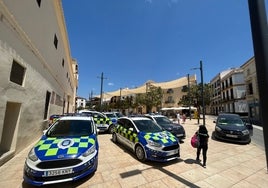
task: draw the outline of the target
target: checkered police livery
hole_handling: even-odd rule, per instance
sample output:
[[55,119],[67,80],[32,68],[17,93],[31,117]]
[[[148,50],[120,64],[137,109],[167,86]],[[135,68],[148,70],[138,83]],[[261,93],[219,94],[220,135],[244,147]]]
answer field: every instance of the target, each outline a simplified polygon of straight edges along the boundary
[[76,155],[79,153],[83,153],[88,148],[95,144],[95,140],[87,136],[83,136],[85,137],[72,138],[64,139],[66,138],[60,139],[62,138],[58,139],[57,137],[48,138],[46,139],[42,139],[36,144],[35,148],[35,152],[40,156],[42,156],[43,157],[39,159],[52,159],[56,158],[60,155],[65,155],[63,156],[72,155]]
[[99,132],[105,132],[112,133],[113,131],[114,125],[112,121],[104,114],[100,112],[96,111],[85,110],[81,110],[80,109],[79,114],[83,114],[84,115],[93,117],[93,119],[96,125]]
[[38,186],[58,183],[80,179],[88,175],[93,173],[97,170],[98,162],[98,151],[99,147],[97,137],[97,131],[96,126],[92,117],[72,116],[67,116],[65,117],[61,117],[56,123],[52,124],[37,143],[30,151],[24,165],[24,173],[23,177],[26,182],[33,185]]
[[171,144],[175,142],[176,144],[177,140],[176,137],[169,132],[165,131],[158,133],[146,133],[144,137],[146,140],[150,140],[150,139],[152,140],[159,141],[163,144],[171,143],[169,144]]
[[180,155],[180,148],[178,139],[174,135],[167,131],[165,131],[154,122],[150,119],[145,117],[122,117],[119,118],[112,134],[112,139],[114,143],[119,142],[123,144],[131,149],[135,152],[136,156],[140,161],[149,160],[162,162],[171,160],[178,159]]
[[128,130],[122,126],[120,126],[116,129],[115,130],[115,131],[124,137],[130,140],[131,142],[136,143],[139,141],[138,136],[135,132],[134,134],[133,131],[129,130]]

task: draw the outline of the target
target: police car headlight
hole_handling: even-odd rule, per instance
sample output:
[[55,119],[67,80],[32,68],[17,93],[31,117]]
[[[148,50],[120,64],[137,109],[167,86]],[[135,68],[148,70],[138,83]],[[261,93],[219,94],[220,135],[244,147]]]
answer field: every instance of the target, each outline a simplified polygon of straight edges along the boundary
[[85,157],[89,156],[89,155],[94,153],[96,149],[96,146],[94,145],[88,149],[83,155],[83,157]]
[[34,161],[34,162],[38,160],[38,158],[35,153],[34,148],[32,148],[28,154],[28,158],[33,161]]
[[156,147],[160,147],[163,146],[159,143],[155,142],[151,140],[147,140],[147,143],[151,146]]
[[248,135],[249,133],[249,131],[247,129],[242,131],[243,135]]

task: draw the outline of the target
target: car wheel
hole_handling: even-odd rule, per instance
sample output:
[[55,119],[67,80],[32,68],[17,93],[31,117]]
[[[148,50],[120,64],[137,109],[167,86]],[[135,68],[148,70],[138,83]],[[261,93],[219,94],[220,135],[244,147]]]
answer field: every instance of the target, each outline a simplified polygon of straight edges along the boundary
[[114,131],[114,125],[113,124],[109,126],[108,133],[112,134]]
[[139,145],[138,145],[135,150],[135,152],[136,156],[139,161],[145,161],[145,153],[143,148]]
[[117,138],[116,133],[113,133],[112,136],[112,141],[115,143],[117,143]]

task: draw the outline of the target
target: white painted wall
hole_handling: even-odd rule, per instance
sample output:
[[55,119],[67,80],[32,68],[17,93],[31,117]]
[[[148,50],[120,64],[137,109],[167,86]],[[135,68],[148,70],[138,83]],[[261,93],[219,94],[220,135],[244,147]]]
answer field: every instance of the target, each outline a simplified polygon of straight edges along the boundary
[[[7,102],[17,103],[21,104],[19,117],[16,129],[16,132],[10,133],[14,138],[15,142],[15,146],[11,148],[13,153],[17,153],[34,141],[42,134],[42,131],[47,124],[47,120],[51,114],[61,114],[63,111],[63,107],[50,103],[48,110],[48,118],[44,119],[45,103],[47,91],[56,94],[66,101],[64,109],[67,110],[67,102],[69,99],[69,112],[73,112],[75,105],[75,97],[77,85],[77,81],[74,74],[72,60],[69,48],[68,38],[66,38],[65,24],[64,20],[59,19],[62,12],[60,1],[48,0],[41,1],[41,7],[38,6],[36,1],[28,0],[0,0],[0,142],[3,132],[4,123],[6,113],[6,106]],[[10,73],[13,60],[15,60],[26,69],[24,82],[22,86],[16,84],[10,81]],[[58,45],[56,50],[53,42],[55,33],[58,38]],[[62,66],[62,59],[64,59],[64,66]]]

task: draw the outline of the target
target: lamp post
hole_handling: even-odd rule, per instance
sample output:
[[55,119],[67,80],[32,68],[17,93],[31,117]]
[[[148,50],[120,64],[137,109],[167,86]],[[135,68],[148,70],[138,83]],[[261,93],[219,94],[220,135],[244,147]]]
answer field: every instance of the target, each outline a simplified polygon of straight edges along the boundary
[[204,127],[205,125],[205,108],[204,93],[204,89],[203,84],[204,86],[203,81],[203,70],[202,61],[200,61],[200,67],[196,68],[192,68],[192,70],[200,69],[201,77],[201,92],[202,104],[202,108],[203,122]]

